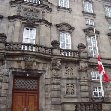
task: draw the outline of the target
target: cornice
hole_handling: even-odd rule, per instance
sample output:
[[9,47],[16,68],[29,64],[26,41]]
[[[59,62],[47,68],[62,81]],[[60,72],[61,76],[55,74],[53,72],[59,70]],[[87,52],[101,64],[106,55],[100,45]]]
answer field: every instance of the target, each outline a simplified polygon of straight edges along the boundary
[[53,24],[44,19],[29,19],[25,17],[18,15],[14,15],[12,16],[8,16],[9,21],[10,20],[19,19],[23,21],[25,21],[31,24],[35,24],[36,22],[43,23],[44,23],[50,26]]

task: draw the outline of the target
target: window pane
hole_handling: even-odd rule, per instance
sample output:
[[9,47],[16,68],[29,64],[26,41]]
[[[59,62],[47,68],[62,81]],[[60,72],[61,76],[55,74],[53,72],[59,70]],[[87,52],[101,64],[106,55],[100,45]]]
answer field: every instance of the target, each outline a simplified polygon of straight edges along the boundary
[[93,13],[92,3],[88,2],[84,2],[84,11],[88,12]]
[[26,43],[31,43],[35,44],[36,30],[36,28],[32,28],[26,27],[24,28],[23,37],[23,42]]
[[64,32],[60,32],[60,48],[67,49],[71,49],[71,38],[70,33]]

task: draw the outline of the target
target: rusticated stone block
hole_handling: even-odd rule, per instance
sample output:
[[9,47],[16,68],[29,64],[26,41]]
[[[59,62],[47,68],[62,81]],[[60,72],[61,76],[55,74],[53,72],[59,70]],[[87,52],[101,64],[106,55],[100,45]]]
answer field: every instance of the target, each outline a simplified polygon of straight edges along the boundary
[[60,105],[61,103],[61,99],[59,98],[52,98],[51,103],[51,104],[56,105]]
[[60,90],[61,90],[61,85],[53,85],[55,84],[51,85],[51,90],[55,91]]
[[2,83],[2,89],[5,89],[3,90],[8,89],[8,83]]
[[51,84],[60,84],[60,80],[62,79],[58,78],[51,78]]
[[63,111],[75,111],[75,105],[73,104],[67,104],[63,105]]
[[3,78],[3,82],[7,83],[8,81],[9,83],[9,77],[8,76],[4,76]]
[[1,92],[1,96],[4,97],[7,95],[7,90],[2,90]]
[[51,105],[51,111],[61,111],[61,106],[59,105]]
[[5,104],[7,103],[6,98],[7,97],[0,97],[0,104],[6,105]]
[[56,97],[59,98],[61,97],[61,92],[59,91],[52,91],[51,93],[51,97],[56,98]]

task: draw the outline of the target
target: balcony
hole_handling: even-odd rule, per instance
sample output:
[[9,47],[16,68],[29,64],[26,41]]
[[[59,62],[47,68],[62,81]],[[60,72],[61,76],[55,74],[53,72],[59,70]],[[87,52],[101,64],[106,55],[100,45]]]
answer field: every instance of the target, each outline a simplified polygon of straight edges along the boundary
[[[56,54],[52,53],[54,52],[54,48],[52,47],[46,47],[41,45],[33,44],[23,43],[15,42],[17,43],[13,42],[6,42],[5,45],[5,49],[6,51],[10,51],[15,52],[16,51],[17,53],[17,51],[21,53],[23,52],[39,54],[47,55],[51,56]],[[79,57],[79,52],[76,50],[61,49],[56,49],[58,53],[57,56],[66,57],[71,57],[71,58],[75,57]]]

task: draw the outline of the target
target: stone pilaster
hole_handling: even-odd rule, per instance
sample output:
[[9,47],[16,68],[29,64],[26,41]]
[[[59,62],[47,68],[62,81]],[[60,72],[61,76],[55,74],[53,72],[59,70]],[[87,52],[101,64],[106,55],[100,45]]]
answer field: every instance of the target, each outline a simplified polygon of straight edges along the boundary
[[0,111],[8,111],[8,99],[9,85],[9,73],[8,69],[6,69],[5,65],[4,65],[0,67]]
[[61,111],[61,69],[60,71],[61,67],[61,59],[57,58],[56,55],[60,55],[60,52],[59,47],[60,43],[56,40],[55,40],[51,42],[51,44],[53,47],[53,54],[56,56],[52,58],[51,65],[51,111]]
[[80,86],[80,92],[81,96],[80,94],[81,101],[80,99],[81,103],[82,101],[86,102],[89,101],[89,89],[88,74],[87,72],[88,68],[88,63],[87,59],[88,55],[87,57],[87,53],[86,49],[85,51],[86,47],[83,43],[79,43],[81,44],[78,44],[79,58],[80,59],[79,63],[79,67],[78,72],[79,70],[79,74],[80,82],[79,80]]
[[52,58],[51,66],[52,64],[51,71],[51,75],[52,73],[51,78],[51,111],[61,111],[61,69],[60,71],[61,67],[61,64],[60,59],[56,58]]

